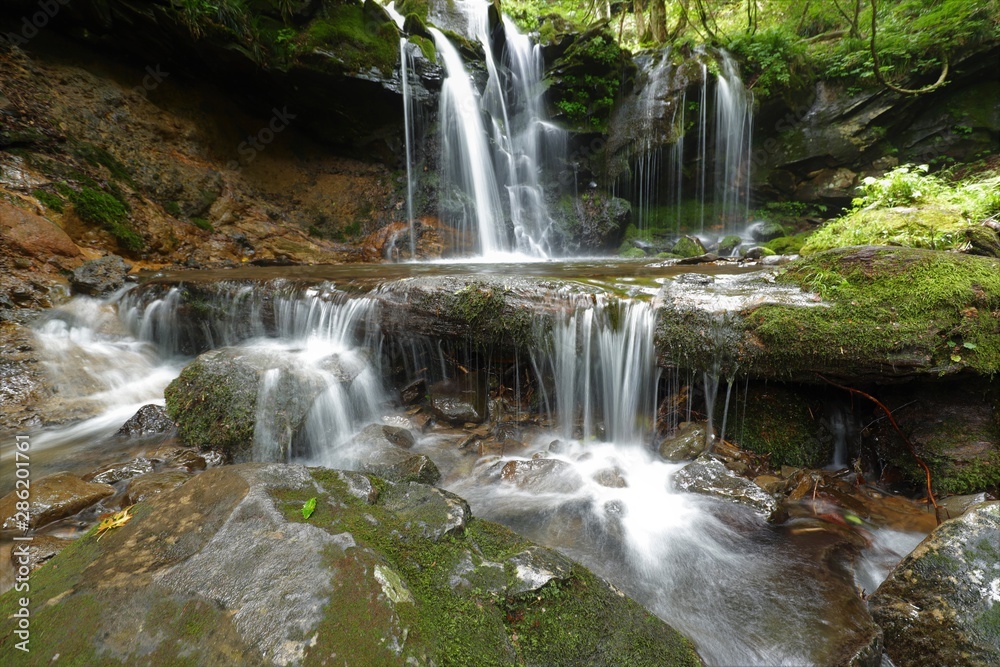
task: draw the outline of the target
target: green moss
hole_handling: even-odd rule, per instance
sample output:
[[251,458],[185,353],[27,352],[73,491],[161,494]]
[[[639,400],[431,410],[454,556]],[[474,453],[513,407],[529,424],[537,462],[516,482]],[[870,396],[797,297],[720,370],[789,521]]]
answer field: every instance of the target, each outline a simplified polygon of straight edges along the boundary
[[179,203],[176,201],[168,201],[164,206],[164,210],[174,217],[179,218],[182,214],[182,210]]
[[[743,411],[742,419],[731,420],[725,437],[736,442],[745,449],[761,454],[769,455],[769,463],[776,468],[786,465],[798,467],[821,468],[832,459],[831,438],[824,443],[817,437],[819,429],[813,416],[822,408],[821,403],[816,405],[814,411],[800,389],[796,391],[775,385],[760,388],[755,386],[744,399],[751,408]],[[738,412],[738,406],[730,405],[731,416]],[[715,422],[721,424],[721,412]]]
[[209,232],[214,232],[214,228],[210,222],[207,219],[199,217],[192,217],[191,220],[192,224],[199,228]]
[[87,143],[81,143],[76,147],[74,151],[77,156],[83,159],[91,165],[104,167],[112,177],[129,184],[133,184],[132,176],[132,172],[116,158],[105,149],[95,145]]
[[804,255],[833,248],[860,245],[879,245],[912,247],[945,250],[955,248],[966,241],[965,231],[971,224],[957,207],[942,206],[861,210],[830,222],[813,234],[800,248]]
[[[623,599],[583,568],[575,568],[566,581],[551,583],[535,592],[510,597],[501,592],[514,574],[509,567],[502,570],[483,563],[502,563],[527,548],[530,544],[500,525],[471,518],[462,535],[447,535],[436,542],[421,537],[383,505],[382,497],[373,506],[348,494],[343,479],[334,471],[313,468],[312,475],[324,490],[309,523],[334,532],[350,531],[357,545],[348,560],[337,548],[326,554],[343,584],[332,596],[329,605],[363,610],[359,614],[330,613],[317,631],[317,642],[306,656],[305,665],[320,664],[333,652],[350,664],[387,664],[386,644],[396,641],[404,646],[402,660],[411,657],[422,663],[461,666],[582,664],[662,665],[697,665],[693,646],[633,602]],[[402,599],[391,607],[373,602],[382,592],[369,574],[377,566],[391,570],[395,587],[412,595],[413,602]],[[303,522],[299,508],[313,490],[275,492],[276,503],[289,521]],[[470,573],[470,585],[455,585],[452,579],[456,568],[471,561],[478,571],[495,573],[484,579]]]
[[804,244],[809,236],[809,233],[792,236],[781,236],[765,243],[763,246],[776,253],[788,255],[795,254],[799,254]]
[[348,71],[360,71],[374,67],[386,74],[390,74],[397,62],[399,49],[399,34],[396,25],[390,20],[385,20],[385,16],[366,9],[371,0],[367,0],[366,5],[344,4],[328,7],[326,16],[313,20],[306,29],[306,50],[319,48],[330,51]]
[[517,349],[525,349],[535,341],[535,332],[531,315],[525,310],[508,305],[505,287],[476,279],[451,294],[435,295],[421,305],[425,308],[439,310],[444,317],[464,325],[472,341],[480,346],[495,346]]
[[79,191],[72,191],[69,196],[79,217],[86,222],[99,225],[111,234],[117,241],[120,247],[133,252],[138,252],[144,249],[146,245],[145,240],[131,227],[128,208],[124,203],[112,195],[90,187],[82,187]]
[[629,246],[619,250],[619,256],[628,259],[637,259],[646,257],[645,251],[640,248],[629,245]]
[[43,205],[52,210],[61,213],[64,211],[64,200],[57,194],[46,191],[46,190],[37,189],[32,192],[34,197],[40,201]]
[[255,422],[257,377],[251,370],[236,367],[241,376],[235,379],[230,372],[198,360],[184,368],[180,375],[168,385],[164,392],[167,412],[178,425],[178,434],[184,442],[191,446],[221,451],[228,461],[237,460],[252,446]]
[[984,374],[995,374],[1000,368],[1000,263],[997,259],[909,249],[854,249],[827,251],[793,263],[778,279],[819,293],[831,305],[811,308],[771,305],[763,306],[750,313],[745,321],[755,337],[766,349],[768,362],[777,374],[805,366],[847,369],[879,365],[953,372],[965,368]]
[[549,92],[552,103],[559,112],[559,117],[575,131],[584,132],[606,133],[612,110],[622,84],[623,77],[628,67],[628,59],[612,35],[602,30],[592,30],[578,36],[562,56],[554,63],[547,76],[550,80]]
[[427,58],[431,63],[436,62],[436,50],[435,46],[431,40],[419,35],[414,35],[409,38],[409,42],[416,44],[420,49],[425,58]]

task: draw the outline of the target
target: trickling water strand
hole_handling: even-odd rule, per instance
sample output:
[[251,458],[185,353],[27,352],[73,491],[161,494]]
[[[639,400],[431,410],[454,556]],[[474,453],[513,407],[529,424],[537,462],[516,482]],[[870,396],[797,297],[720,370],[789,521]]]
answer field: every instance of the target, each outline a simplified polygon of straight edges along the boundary
[[[654,314],[647,303],[635,301],[601,301],[593,306],[576,309],[552,325],[551,348],[548,358],[534,361],[536,370],[545,369],[552,373],[555,397],[555,413],[562,436],[572,439],[578,419],[584,440],[598,439],[624,444],[637,444],[645,441],[655,418],[656,374],[652,341]],[[598,423],[603,422],[603,434]]]
[[[406,202],[410,244],[410,260],[416,260],[416,241],[414,225],[414,176],[413,153],[414,133],[413,102],[409,79],[409,73],[413,65],[413,58],[409,49],[409,41],[405,36],[400,38],[400,70],[403,94],[404,120],[404,132],[407,190],[407,198]],[[404,28],[405,18],[395,8],[395,3],[391,2],[385,7],[386,11],[395,22],[400,30]]]

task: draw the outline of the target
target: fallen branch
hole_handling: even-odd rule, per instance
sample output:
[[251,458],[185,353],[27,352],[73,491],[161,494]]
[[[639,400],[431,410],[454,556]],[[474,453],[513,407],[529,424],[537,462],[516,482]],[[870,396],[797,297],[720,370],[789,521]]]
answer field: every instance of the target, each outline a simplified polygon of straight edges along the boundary
[[817,373],[822,380],[835,387],[863,397],[876,404],[886,415],[894,428],[903,440],[917,464],[924,470],[925,474],[927,496],[930,503],[934,506],[935,510],[939,508],[932,490],[932,478],[930,469],[917,453],[915,447],[899,426],[889,408],[876,398],[869,394],[860,390],[835,383],[822,375]]

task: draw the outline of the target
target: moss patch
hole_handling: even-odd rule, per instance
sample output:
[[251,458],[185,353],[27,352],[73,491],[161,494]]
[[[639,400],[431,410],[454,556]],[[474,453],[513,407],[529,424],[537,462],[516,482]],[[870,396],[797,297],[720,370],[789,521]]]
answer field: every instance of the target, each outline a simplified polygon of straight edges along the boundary
[[111,234],[122,248],[134,252],[138,252],[145,248],[145,240],[135,231],[130,222],[128,208],[123,202],[112,195],[90,187],[86,186],[77,191],[71,191],[69,197],[74,205],[75,211],[80,218],[86,222],[99,225]]
[[1000,370],[1000,261],[995,259],[912,249],[882,249],[869,247],[829,251],[793,263],[777,280],[819,293],[831,306],[825,307],[762,306],[747,315],[746,324],[758,349],[756,355],[775,375],[804,368],[842,370],[884,368],[887,375],[903,370],[945,374],[967,369],[990,375]]
[[391,73],[398,59],[399,49],[399,34],[396,26],[391,20],[387,20],[379,7],[376,12],[368,9],[368,3],[364,6],[357,4],[341,4],[328,7],[325,17],[315,19],[306,29],[305,46],[307,50],[320,49],[327,50],[338,59],[348,71],[360,71],[375,67],[386,75]]

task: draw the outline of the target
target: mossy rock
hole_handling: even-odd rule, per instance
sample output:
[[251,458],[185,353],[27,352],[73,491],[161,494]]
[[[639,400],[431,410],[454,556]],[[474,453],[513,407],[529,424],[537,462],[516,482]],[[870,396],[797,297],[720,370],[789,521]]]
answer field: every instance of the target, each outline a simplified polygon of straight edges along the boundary
[[990,502],[976,506],[961,517],[943,523],[902,561],[868,600],[873,617],[883,631],[886,652],[896,665],[1000,665],[1000,606],[995,599],[1000,580],[1000,502]]
[[900,207],[880,209],[863,209],[829,222],[810,236],[801,248],[803,255],[841,247],[864,245],[884,245],[943,250],[954,249],[965,243],[967,230],[971,225],[958,206],[927,205],[918,207]]
[[703,244],[697,237],[691,236],[683,236],[673,247],[672,254],[678,255],[684,258],[700,256],[705,254],[706,250]]
[[856,382],[920,376],[935,377],[970,371],[988,376],[1000,370],[1000,263],[997,259],[906,248],[859,247],[833,250],[791,263],[777,281],[818,293],[824,304],[811,307],[764,305],[743,315],[746,336],[740,355],[753,365],[752,373],[776,377],[796,376],[821,382],[817,374],[828,373]]
[[[0,630],[0,661],[32,665],[50,664],[56,653],[65,664],[133,665],[227,664],[478,665],[701,665],[690,642],[582,567],[549,550],[535,547],[502,526],[470,517],[467,511],[427,512],[424,507],[455,499],[432,487],[400,485],[355,473],[272,464],[252,464],[211,469],[174,490],[137,505],[132,520],[98,539],[92,530],[32,575],[30,655],[15,649],[14,623]],[[0,597],[0,613],[14,614],[21,594],[12,590]],[[315,510],[304,514],[303,507],[314,498]]]
[[346,72],[359,72],[374,68],[386,75],[391,74],[398,61],[399,53],[399,35],[397,27],[380,6],[370,0],[366,0],[363,6],[349,3],[335,5],[328,8],[324,16],[318,17],[307,26],[303,50],[310,51],[320,50],[334,58]]
[[718,254],[721,256],[729,256],[741,245],[743,241],[741,237],[737,235],[727,235],[721,239],[718,245]]

